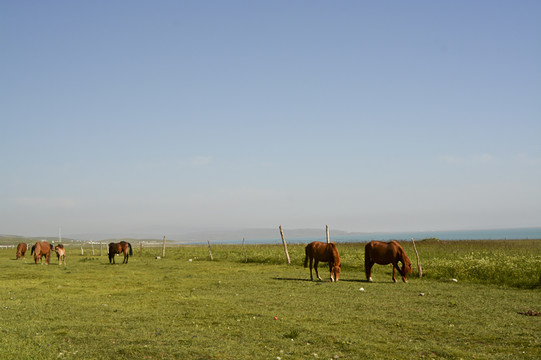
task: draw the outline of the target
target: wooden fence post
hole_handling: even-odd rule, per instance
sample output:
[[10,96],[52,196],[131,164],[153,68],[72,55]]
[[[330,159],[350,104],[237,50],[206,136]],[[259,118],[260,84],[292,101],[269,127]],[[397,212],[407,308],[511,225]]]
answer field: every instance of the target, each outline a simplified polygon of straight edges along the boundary
[[81,242],[81,255],[84,255],[83,244],[83,242]]
[[143,248],[143,241],[141,241],[140,244],[140,255],[142,258]]
[[287,260],[288,265],[290,265],[291,264],[286,242],[285,239],[281,225],[279,227],[282,240],[283,245]]
[[165,257],[166,240],[166,236],[164,236],[163,239],[163,244],[162,257]]
[[416,253],[417,263],[419,275],[419,278],[423,277],[422,276],[422,270],[419,258],[418,251],[417,251],[414,239],[412,237],[412,241],[415,253]]
[[213,261],[213,257],[211,249],[210,242],[211,241],[207,240],[208,244],[208,248],[209,252],[210,260]]
[[94,244],[92,240],[91,241],[92,255],[94,256],[95,255],[94,248]]
[[103,245],[101,241],[100,242],[100,257],[103,256],[103,249],[102,245]]
[[329,228],[327,224],[326,227],[326,239],[327,243],[330,243],[330,241]]
[[247,262],[247,255],[245,245],[245,238],[243,238],[243,242],[242,242],[244,253],[245,259],[246,264]]

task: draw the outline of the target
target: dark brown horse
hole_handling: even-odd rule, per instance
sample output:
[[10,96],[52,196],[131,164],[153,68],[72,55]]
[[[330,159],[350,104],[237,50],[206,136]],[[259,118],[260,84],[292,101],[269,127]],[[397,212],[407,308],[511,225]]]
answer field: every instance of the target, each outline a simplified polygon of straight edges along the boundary
[[321,281],[321,278],[318,273],[318,265],[319,261],[328,262],[331,281],[338,281],[341,269],[340,257],[335,242],[327,243],[315,241],[305,246],[305,254],[304,267],[308,267],[308,258],[310,262],[310,274],[311,280],[313,280],[312,269],[312,264],[315,270],[317,278]]
[[32,245],[31,254],[34,254],[35,264],[37,264],[41,259],[41,264],[43,264],[43,259],[45,256],[46,260],[46,264],[49,264],[51,249],[51,245],[44,241],[42,242],[37,242],[33,247]]
[[[393,264],[393,273],[392,278],[394,282],[396,282],[395,275],[395,270],[398,270],[401,275],[404,282],[407,282],[407,275],[411,273],[412,271],[411,263],[405,252],[398,242],[394,241],[388,242],[372,241],[365,246],[365,267],[366,277],[368,281],[372,281],[371,270],[375,263],[382,265]],[[402,268],[400,269],[397,262],[402,262]]]
[[115,264],[115,255],[118,254],[123,253],[124,257],[123,264],[128,262],[129,255],[133,255],[132,247],[130,243],[123,241],[122,241],[118,243],[112,243],[114,242],[109,243],[109,252],[108,254],[110,263]]
[[25,243],[19,243],[17,246],[16,259],[24,258],[27,250],[27,244]]
[[66,265],[65,260],[65,249],[63,244],[59,244],[55,246],[55,251],[57,255],[59,263],[59,265],[61,265],[63,261],[64,265]]

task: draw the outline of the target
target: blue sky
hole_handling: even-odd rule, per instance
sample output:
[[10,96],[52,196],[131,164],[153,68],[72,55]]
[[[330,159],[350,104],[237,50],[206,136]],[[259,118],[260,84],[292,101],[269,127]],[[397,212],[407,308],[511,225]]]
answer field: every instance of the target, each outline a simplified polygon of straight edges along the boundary
[[91,1],[1,1],[0,6],[0,126],[0,234],[55,235],[60,224],[64,234],[146,232],[169,229],[204,228],[317,227],[355,231],[403,231],[472,229],[541,226],[541,3],[534,1],[407,1],[267,1]]

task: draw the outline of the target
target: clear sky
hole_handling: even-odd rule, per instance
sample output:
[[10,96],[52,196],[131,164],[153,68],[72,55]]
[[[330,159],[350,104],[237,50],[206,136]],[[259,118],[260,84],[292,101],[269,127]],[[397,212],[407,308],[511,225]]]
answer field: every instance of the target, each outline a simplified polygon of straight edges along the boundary
[[187,228],[325,227],[350,231],[450,230],[541,226],[541,1],[122,1],[0,1],[0,234],[55,235],[61,224],[63,234],[142,232]]

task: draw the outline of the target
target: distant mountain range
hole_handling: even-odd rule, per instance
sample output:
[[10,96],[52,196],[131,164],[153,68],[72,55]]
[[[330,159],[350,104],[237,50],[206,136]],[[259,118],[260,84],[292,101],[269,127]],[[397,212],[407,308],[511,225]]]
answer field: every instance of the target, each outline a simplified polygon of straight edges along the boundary
[[[168,241],[182,243],[190,242],[223,241],[241,241],[242,239],[251,240],[280,239],[280,235],[279,228],[272,229],[268,228],[252,229],[194,230],[180,231],[177,228],[175,232],[167,233],[114,233],[96,233],[68,234],[62,237],[62,241],[66,242],[74,240],[81,241],[98,241],[124,239],[151,240],[162,240],[164,235]],[[289,229],[283,228],[285,239],[291,238],[309,238],[320,237],[325,240],[325,229]],[[35,241],[39,240],[58,241],[58,237],[29,237],[9,235],[0,235],[0,241],[4,242],[9,239],[9,241]],[[350,235],[359,234],[344,231],[330,229],[330,236],[337,235]]]
[[[92,240],[96,241],[110,239],[141,239],[162,240],[165,235],[167,240],[181,243],[188,242],[215,241],[238,241],[244,238],[247,240],[259,240],[280,238],[280,233],[278,228],[275,229],[263,228],[261,229],[237,229],[203,230],[196,230],[181,232],[179,231],[167,233],[127,233],[107,234],[103,233],[70,235],[70,237],[87,241]],[[325,239],[325,229],[283,229],[285,238],[308,238],[320,236]],[[331,230],[330,234],[343,235],[354,234],[341,230]]]
[[[248,243],[269,243],[280,242],[280,233],[278,228],[242,229],[184,229],[175,227],[156,230],[120,233],[101,233],[65,234],[62,238],[63,243],[86,241],[103,242],[127,240],[161,241],[165,235],[168,243],[180,244],[195,243],[206,243],[207,241],[227,243],[240,243],[244,237]],[[467,240],[528,239],[541,239],[541,227],[521,228],[465,230],[431,231],[387,232],[348,232],[340,230],[330,230],[331,241],[342,242],[352,242],[378,240],[382,241],[438,238],[442,240]],[[284,228],[284,236],[288,242],[308,242],[316,240],[325,241],[325,229],[290,229]],[[58,237],[34,236],[0,235],[0,246],[13,246],[20,242],[30,243],[42,240],[53,242],[58,242]]]
[[[0,245],[15,245],[21,242],[28,243],[33,243],[44,240],[50,242],[50,243],[54,242],[58,242],[58,237],[52,237],[40,236],[36,237],[13,235],[0,235]],[[75,239],[67,238],[62,237],[62,242],[81,241]]]

